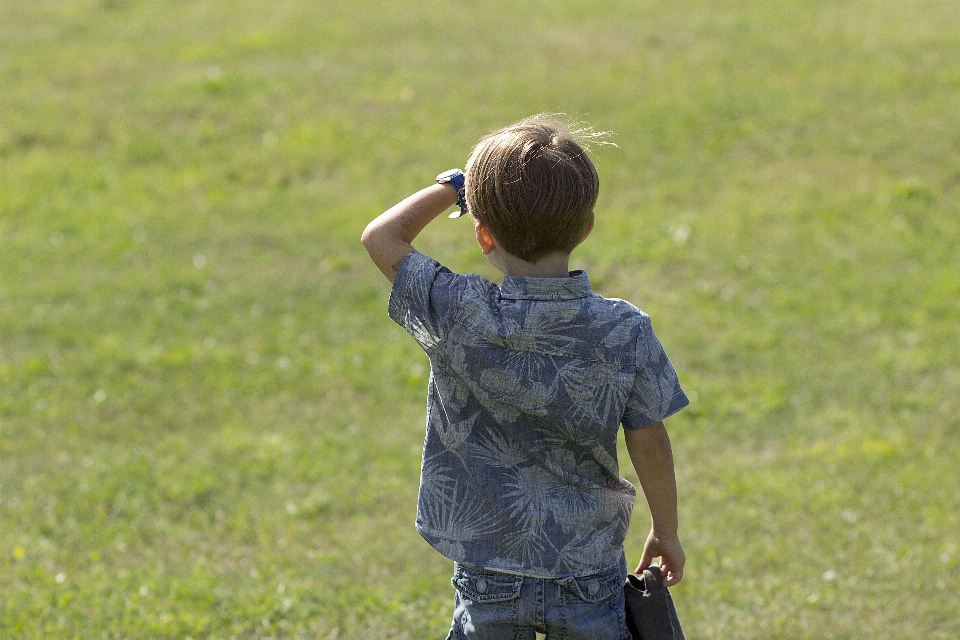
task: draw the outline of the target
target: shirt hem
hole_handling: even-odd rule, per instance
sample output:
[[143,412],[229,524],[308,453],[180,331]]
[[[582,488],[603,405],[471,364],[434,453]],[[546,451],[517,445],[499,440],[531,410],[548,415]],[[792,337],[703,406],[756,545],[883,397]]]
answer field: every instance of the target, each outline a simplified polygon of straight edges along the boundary
[[[446,539],[439,536],[433,537],[428,534],[425,529],[418,523],[416,527],[419,534],[434,550],[455,563],[460,565],[482,569],[486,571],[529,578],[555,580],[567,578],[578,578],[590,576],[605,572],[624,565],[625,559],[625,552],[623,544],[620,545],[620,559],[612,564],[597,568],[588,568],[578,571],[559,573],[547,571],[527,570],[519,570],[511,568],[505,568],[480,562],[472,562],[464,558],[453,557],[453,555],[441,549],[436,543]],[[459,541],[450,541],[459,544]]]

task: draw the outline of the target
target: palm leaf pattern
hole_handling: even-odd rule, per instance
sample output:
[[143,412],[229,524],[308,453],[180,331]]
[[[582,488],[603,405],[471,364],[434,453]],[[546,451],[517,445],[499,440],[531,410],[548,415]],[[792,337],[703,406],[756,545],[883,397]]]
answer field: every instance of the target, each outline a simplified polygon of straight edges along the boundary
[[576,271],[568,278],[538,279],[506,277],[500,286],[478,276],[454,274],[424,255],[412,251],[402,263],[391,293],[389,313],[423,348],[431,360],[427,422],[417,520],[418,530],[439,552],[455,560],[499,569],[562,577],[595,572],[618,564],[636,493],[634,487],[618,475],[617,438],[619,427],[639,428],[666,418],[688,403],[673,368],[651,328],[649,317],[627,302],[594,295],[585,274]]

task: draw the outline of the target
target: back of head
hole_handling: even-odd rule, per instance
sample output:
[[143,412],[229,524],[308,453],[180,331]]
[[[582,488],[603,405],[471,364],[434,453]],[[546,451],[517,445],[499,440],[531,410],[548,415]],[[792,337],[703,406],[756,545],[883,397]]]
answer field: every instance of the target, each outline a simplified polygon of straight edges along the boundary
[[538,115],[523,120],[485,136],[475,147],[466,165],[466,198],[470,212],[490,229],[500,246],[510,254],[528,262],[536,262],[545,255],[556,252],[570,253],[586,234],[599,191],[598,174],[585,149],[568,126],[548,115]]

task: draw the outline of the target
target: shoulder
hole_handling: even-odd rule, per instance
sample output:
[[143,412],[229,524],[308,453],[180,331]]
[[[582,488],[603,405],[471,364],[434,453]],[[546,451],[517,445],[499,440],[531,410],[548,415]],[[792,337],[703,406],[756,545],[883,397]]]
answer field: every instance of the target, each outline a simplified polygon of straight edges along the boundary
[[617,298],[607,298],[595,293],[590,296],[588,303],[592,309],[595,322],[599,324],[605,324],[614,323],[633,327],[640,330],[651,325],[650,316],[631,302]]
[[591,341],[605,354],[602,359],[613,358],[625,364],[637,362],[637,351],[636,346],[650,325],[649,316],[631,303],[621,299],[604,297],[593,293],[581,301],[581,313],[580,320]]
[[403,259],[398,269],[391,292],[390,301],[390,308],[417,302],[449,309],[458,306],[464,300],[489,298],[493,291],[498,289],[495,284],[477,275],[455,273],[431,257],[414,250]]
[[612,310],[625,316],[633,316],[639,318],[649,318],[648,314],[631,302],[620,298],[607,298],[594,293],[592,297],[599,298],[607,303]]

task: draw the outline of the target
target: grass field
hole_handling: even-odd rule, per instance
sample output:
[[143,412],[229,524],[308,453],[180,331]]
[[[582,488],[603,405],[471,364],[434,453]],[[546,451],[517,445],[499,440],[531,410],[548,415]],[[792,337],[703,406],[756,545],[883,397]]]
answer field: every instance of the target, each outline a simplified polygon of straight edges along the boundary
[[[688,573],[673,593],[689,638],[960,638],[960,5],[952,0],[504,1],[453,6],[392,1],[4,0],[0,5],[0,636],[7,638],[442,638],[451,617],[450,566],[413,529],[427,373],[426,357],[386,315],[388,284],[367,259],[358,238],[368,219],[464,159],[480,134],[535,112],[563,112],[614,132],[618,147],[596,150],[602,188],[595,233],[572,257],[601,294],[630,299],[649,313],[694,402],[669,423],[677,462]],[[497,277],[474,245],[467,221],[441,221],[427,229],[418,247],[456,269]],[[627,546],[636,563],[647,526],[641,504]]]

